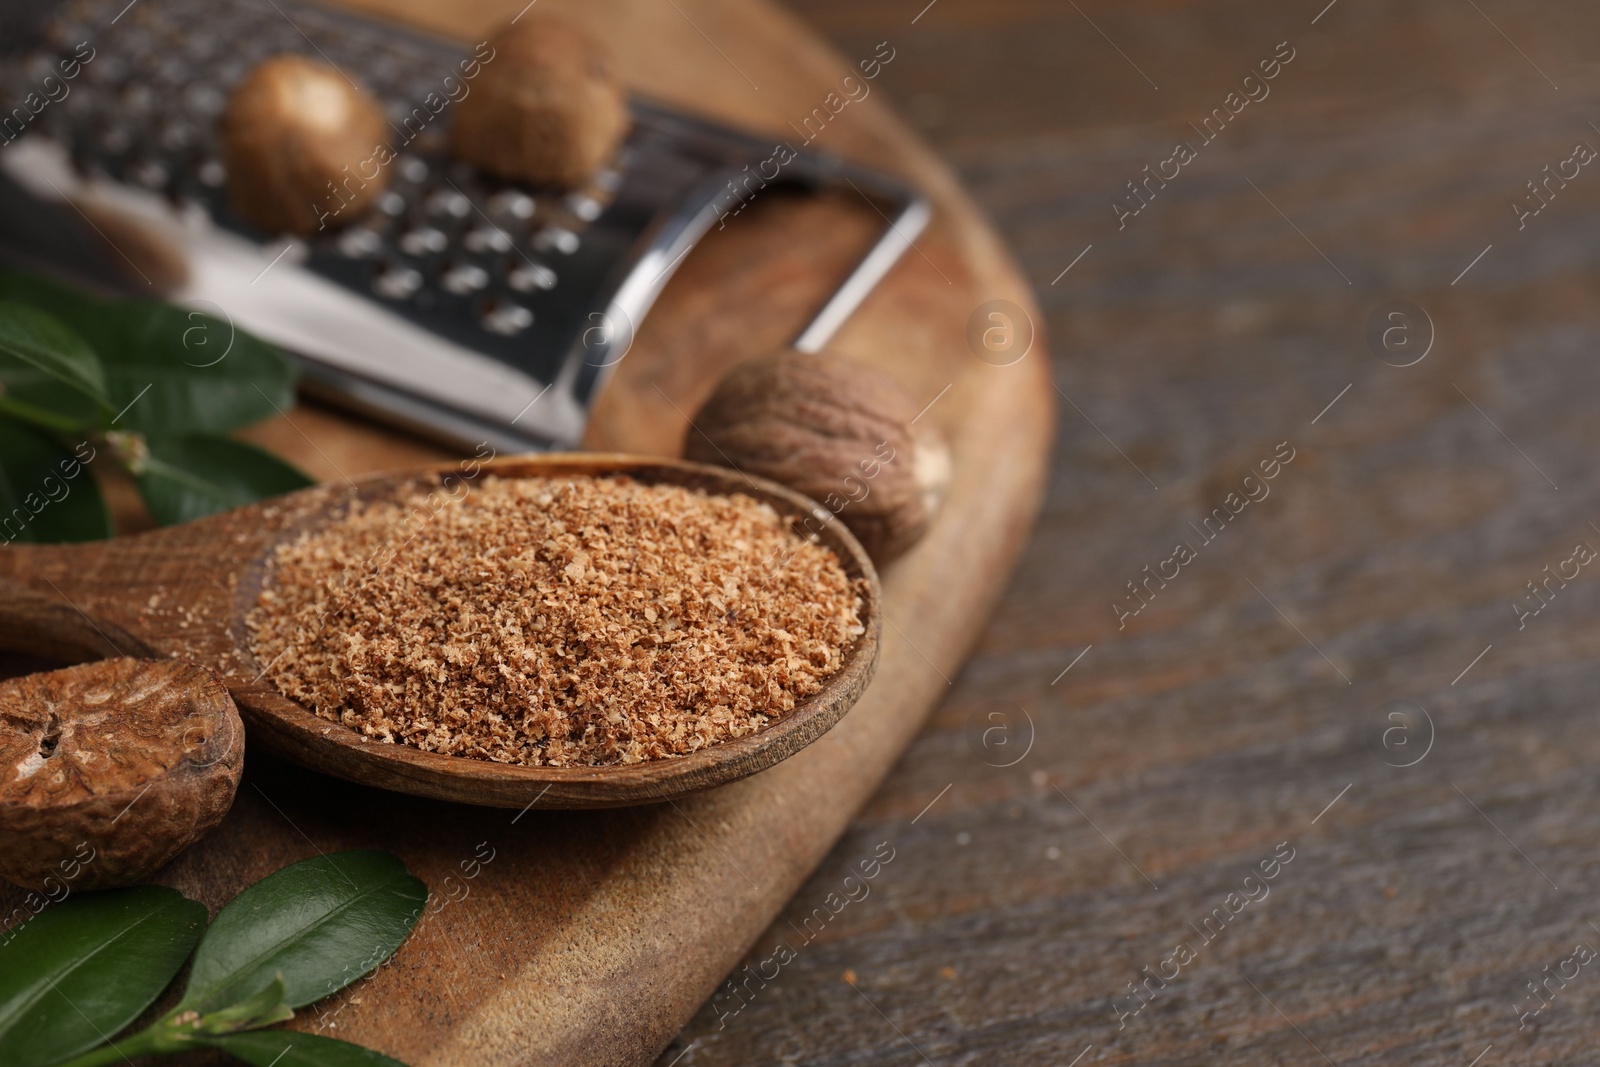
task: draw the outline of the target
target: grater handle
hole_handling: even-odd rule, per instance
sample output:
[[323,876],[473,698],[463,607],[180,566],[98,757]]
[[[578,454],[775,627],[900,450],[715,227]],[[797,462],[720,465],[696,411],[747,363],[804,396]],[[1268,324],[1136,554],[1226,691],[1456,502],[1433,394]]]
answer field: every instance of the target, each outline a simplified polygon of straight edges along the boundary
[[846,320],[877,285],[926,227],[931,218],[931,206],[922,195],[913,195],[893,218],[885,216],[888,226],[875,245],[871,248],[794,341],[791,347],[805,353],[815,353],[822,350]]

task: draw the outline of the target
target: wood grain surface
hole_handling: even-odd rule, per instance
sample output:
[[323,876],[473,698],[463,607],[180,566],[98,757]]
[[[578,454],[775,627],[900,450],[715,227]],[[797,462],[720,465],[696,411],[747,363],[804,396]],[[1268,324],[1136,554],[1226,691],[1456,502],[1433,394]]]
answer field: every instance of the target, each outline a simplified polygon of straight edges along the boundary
[[[1045,309],[1063,401],[1045,514],[995,617],[934,718],[844,837],[745,960],[754,968],[799,931],[884,840],[896,858],[769,982],[710,1002],[658,1063],[687,1067],[778,1062],[823,1065],[1398,1064],[1450,1067],[1594,1063],[1600,972],[1572,961],[1578,944],[1600,950],[1600,732],[1600,579],[1576,546],[1600,547],[1598,173],[1584,165],[1522,229],[1514,207],[1581,142],[1600,149],[1599,15],[1592,7],[1506,0],[1133,2],[861,3],[791,0],[849,55],[889,37],[901,52],[885,88],[950,159],[1017,250]],[[1160,162],[1284,40],[1297,53],[1269,85],[1120,231],[1111,204]],[[1195,529],[1285,440],[1295,457],[1210,543]],[[1198,550],[1122,629],[1114,608],[1183,541]],[[1261,893],[1260,866],[1285,842],[1295,854]],[[1196,957],[1160,980],[1180,943]],[[1366,339],[1375,310],[1392,347]]]
[[[1043,489],[1054,403],[1042,341],[1015,361],[969,345],[967,325],[983,302],[1008,301],[1015,321],[1036,318],[1025,280],[950,175],[882,103],[882,95],[854,103],[828,122],[818,146],[907,175],[935,201],[934,224],[839,333],[834,348],[882,367],[928,405],[925,415],[950,440],[954,469],[948,506],[922,543],[882,573],[884,637],[877,676],[862,701],[824,738],[768,772],[680,802],[603,812],[506,811],[435,802],[342,783],[250,751],[241,793],[223,826],[158,876],[215,909],[242,887],[289,862],[342,848],[377,847],[396,851],[433,892],[428,918],[387,966],[292,1025],[369,1045],[413,1064],[645,1064],[655,1058],[812,871],[915,734],[976,637],[1027,534]],[[796,335],[882,223],[865,200],[800,201],[765,193],[685,260],[622,363],[590,426],[590,447],[676,455],[691,412],[726,367]],[[790,15],[751,0],[620,0],[588,5],[545,1],[610,39],[635,90],[778,136],[826,101],[863,57],[835,55]],[[248,433],[329,483],[446,456],[403,438],[309,406]],[[523,0],[480,0],[448,7],[420,0],[363,3],[470,41],[524,8]],[[65,635],[76,649],[101,651],[82,627]],[[21,894],[2,890],[0,915],[11,915]]]

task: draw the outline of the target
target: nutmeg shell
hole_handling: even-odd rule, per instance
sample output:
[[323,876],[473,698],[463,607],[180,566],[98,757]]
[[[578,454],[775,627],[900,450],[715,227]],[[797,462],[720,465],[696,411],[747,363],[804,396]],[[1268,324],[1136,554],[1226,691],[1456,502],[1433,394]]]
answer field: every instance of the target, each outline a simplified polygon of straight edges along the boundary
[[730,467],[776,481],[814,499],[845,524],[879,566],[902,555],[924,534],[942,499],[949,475],[949,452],[933,425],[917,418],[921,408],[892,377],[864,363],[829,353],[804,353],[789,349],[740,364],[730,371],[695,415],[685,443],[684,458]]
[[389,127],[379,102],[328,63],[292,53],[267,59],[252,69],[232,92],[221,121],[222,145],[231,204],[241,216],[268,233],[308,234],[349,223],[362,214],[388,185]]
[[0,841],[0,875],[19,885],[51,893],[121,886],[142,881],[218,824],[231,805],[243,767],[244,729],[235,705],[218,675],[204,667],[179,661],[118,658],[0,681]]
[[544,186],[573,187],[582,185],[612,158],[629,127],[627,94],[608,49],[584,31],[558,19],[530,12],[493,34],[487,43],[493,49],[467,96],[457,104],[451,132],[453,152],[457,157],[500,177]]

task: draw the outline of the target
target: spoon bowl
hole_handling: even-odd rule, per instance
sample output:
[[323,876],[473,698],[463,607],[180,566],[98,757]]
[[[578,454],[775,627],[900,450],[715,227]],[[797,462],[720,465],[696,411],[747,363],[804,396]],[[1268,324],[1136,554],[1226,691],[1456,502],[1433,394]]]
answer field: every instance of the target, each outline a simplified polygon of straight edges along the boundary
[[[438,799],[507,808],[598,808],[664,801],[736,780],[779,762],[819,737],[840,719],[863,693],[876,667],[881,627],[881,593],[872,563],[851,534],[815,502],[774,483],[725,469],[677,460],[610,454],[582,453],[514,456],[378,475],[346,484],[319,486],[185,524],[103,542],[42,546],[14,544],[0,552],[0,647],[70,663],[117,655],[185,658],[220,671],[246,722],[248,740],[297,764],[350,781]],[[527,766],[445,755],[376,740],[318,715],[274,689],[252,652],[246,617],[257,604],[277,546],[336,520],[354,500],[408,499],[419,490],[436,492],[443,506],[454,506],[479,478],[539,475],[628,476],[642,483],[678,485],[720,494],[740,493],[770,505],[797,530],[805,520],[862,590],[860,614],[864,629],[820,691],[754,734],[708,746],[687,755],[634,764],[576,767]]]

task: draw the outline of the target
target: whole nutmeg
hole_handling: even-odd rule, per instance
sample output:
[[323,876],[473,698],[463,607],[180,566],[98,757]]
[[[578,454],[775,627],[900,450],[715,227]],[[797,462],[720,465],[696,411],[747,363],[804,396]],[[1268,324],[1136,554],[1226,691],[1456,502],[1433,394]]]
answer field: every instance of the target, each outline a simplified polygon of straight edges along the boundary
[[816,500],[850,529],[877,564],[885,564],[903,553],[922,536],[941,502],[951,472],[947,446],[931,425],[914,426],[920,407],[890,376],[857,361],[835,355],[803,353],[789,349],[738,365],[724,377],[695,416],[685,444],[685,459],[727,466],[776,481]]
[[389,176],[384,166],[393,156],[386,142],[389,128],[381,106],[329,63],[287,53],[261,62],[247,74],[231,95],[222,118],[222,144],[231,202],[239,215],[269,233],[308,234],[352,221],[384,191]]
[[497,31],[487,42],[493,48],[469,94],[458,103],[452,129],[453,152],[460,158],[500,177],[541,185],[568,187],[581,185],[611,159],[629,126],[626,91],[608,52],[588,34],[557,19],[539,15],[527,15]]
[[244,732],[236,707],[218,675],[203,667],[178,661],[123,658],[95,662],[0,682],[0,841],[0,875],[21,886],[52,892],[122,886],[142,881],[219,823],[231,805],[243,766]]

